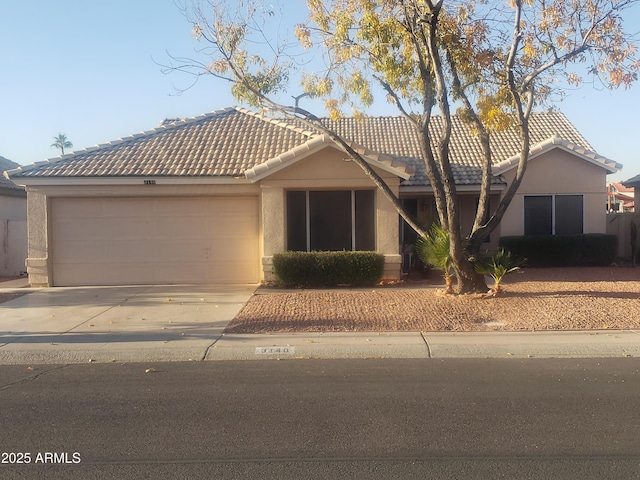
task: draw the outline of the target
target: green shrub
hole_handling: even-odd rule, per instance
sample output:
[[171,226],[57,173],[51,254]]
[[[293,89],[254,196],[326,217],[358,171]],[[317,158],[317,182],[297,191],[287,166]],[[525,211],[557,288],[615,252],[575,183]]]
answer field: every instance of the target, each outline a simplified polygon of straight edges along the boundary
[[418,238],[415,245],[415,250],[418,257],[422,262],[442,271],[445,279],[445,293],[452,293],[453,289],[453,263],[450,251],[450,237],[449,232],[444,229],[437,223],[433,223],[427,235]]
[[522,265],[526,264],[526,259],[512,255],[510,251],[502,248],[491,257],[481,257],[476,260],[475,268],[478,273],[491,276],[494,281],[494,285],[492,289],[493,295],[498,295],[502,291],[501,286],[501,282],[504,276],[515,272],[520,271]]
[[582,235],[567,235],[513,236],[501,237],[499,242],[500,246],[510,251],[515,255],[527,258],[527,265],[534,267],[558,267],[581,266],[608,266],[614,261],[617,251],[617,239],[616,235],[596,234],[584,234]]
[[290,252],[275,254],[273,258],[274,273],[279,285],[287,287],[331,287],[339,285],[360,286],[368,286],[377,284],[381,280],[384,270],[384,255],[376,252],[357,251],[359,252],[342,251],[338,252]]

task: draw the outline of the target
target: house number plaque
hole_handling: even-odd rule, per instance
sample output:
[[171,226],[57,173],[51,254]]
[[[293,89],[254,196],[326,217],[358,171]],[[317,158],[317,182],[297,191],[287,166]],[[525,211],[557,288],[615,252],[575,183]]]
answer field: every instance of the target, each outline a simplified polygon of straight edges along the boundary
[[258,355],[291,355],[295,354],[295,347],[291,346],[274,346],[270,347],[256,347],[255,354]]

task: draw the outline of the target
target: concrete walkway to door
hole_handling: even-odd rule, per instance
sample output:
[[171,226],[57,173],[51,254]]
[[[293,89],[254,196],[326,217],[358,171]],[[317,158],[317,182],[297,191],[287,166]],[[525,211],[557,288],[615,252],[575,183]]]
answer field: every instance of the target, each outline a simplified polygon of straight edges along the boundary
[[222,331],[251,296],[258,286],[228,286],[172,285],[163,286],[66,287],[41,289],[10,301],[0,304],[0,364],[77,363],[91,362],[204,360],[209,349],[222,335]]

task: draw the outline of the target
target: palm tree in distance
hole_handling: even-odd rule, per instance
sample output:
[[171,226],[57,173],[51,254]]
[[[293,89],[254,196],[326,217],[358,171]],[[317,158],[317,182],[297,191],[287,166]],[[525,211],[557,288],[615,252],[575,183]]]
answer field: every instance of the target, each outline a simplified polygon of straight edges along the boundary
[[68,140],[65,134],[59,133],[58,136],[54,137],[55,143],[51,144],[51,148],[57,148],[61,150],[61,154],[64,155],[65,151],[65,148],[72,148],[73,144]]

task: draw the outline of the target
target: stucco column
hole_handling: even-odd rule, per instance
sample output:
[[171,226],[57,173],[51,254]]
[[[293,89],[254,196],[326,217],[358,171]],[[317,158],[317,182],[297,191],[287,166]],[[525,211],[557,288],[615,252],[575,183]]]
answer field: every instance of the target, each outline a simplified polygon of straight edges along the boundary
[[49,226],[47,214],[47,196],[39,192],[27,189],[27,206],[28,242],[28,256],[25,262],[30,286],[51,286],[49,258],[48,231]]
[[263,250],[262,264],[264,280],[268,282],[273,280],[272,265],[272,256],[276,253],[284,252],[286,247],[285,242],[286,231],[285,230],[285,212],[284,189],[281,187],[274,187],[267,185],[261,185],[262,225],[262,232]]
[[[396,210],[390,202],[379,189],[376,189],[376,223],[377,251],[385,255],[385,264],[384,279],[394,280],[399,278],[402,258],[399,252],[399,216]],[[394,186],[395,192],[397,196],[397,186]]]

